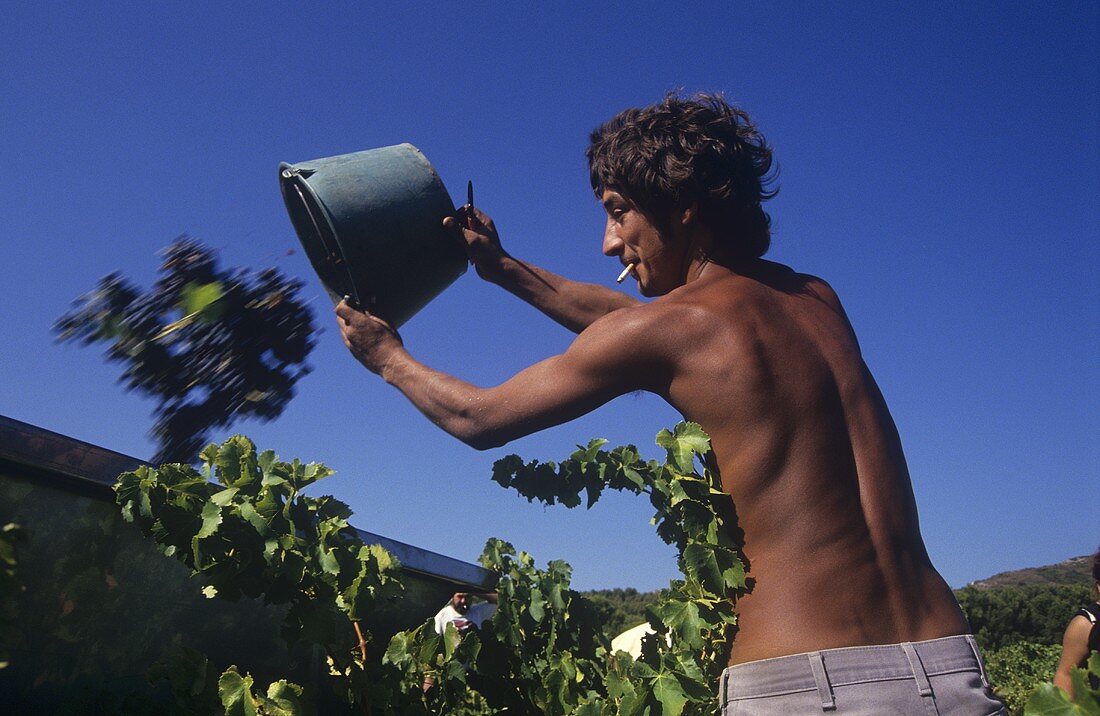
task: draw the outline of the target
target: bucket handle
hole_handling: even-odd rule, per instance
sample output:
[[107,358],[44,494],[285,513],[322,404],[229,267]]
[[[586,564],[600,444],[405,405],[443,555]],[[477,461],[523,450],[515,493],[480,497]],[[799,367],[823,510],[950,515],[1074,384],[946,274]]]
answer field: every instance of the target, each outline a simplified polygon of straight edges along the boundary
[[[282,177],[290,182],[298,196],[313,226],[315,233],[320,239],[330,262],[343,264],[344,260],[339,246],[333,247],[325,240],[328,235],[321,227],[319,222],[313,211],[311,202],[307,200],[301,187],[301,182],[313,175],[317,171],[309,168],[288,167],[283,169],[281,173]],[[353,308],[360,309],[362,304],[353,283],[349,283],[348,287],[352,295],[345,294],[343,298]],[[374,306],[377,302],[376,296],[368,295],[368,304]],[[297,178],[300,181],[289,181]]]

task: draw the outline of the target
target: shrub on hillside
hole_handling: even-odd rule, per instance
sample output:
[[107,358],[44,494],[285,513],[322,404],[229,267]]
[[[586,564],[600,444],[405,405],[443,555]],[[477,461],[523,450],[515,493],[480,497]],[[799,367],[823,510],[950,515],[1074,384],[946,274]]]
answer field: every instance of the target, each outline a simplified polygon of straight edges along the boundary
[[647,621],[646,609],[657,604],[661,592],[639,592],[633,588],[616,588],[583,592],[583,596],[588,599],[596,610],[606,636],[611,639],[626,630]]
[[1021,714],[1030,695],[1039,684],[1051,681],[1061,652],[1060,645],[1044,644],[1023,641],[1011,644],[1002,648],[990,651],[984,654],[989,679],[996,693],[1005,703],[1011,714]]
[[1075,585],[1041,585],[987,589],[969,586],[956,591],[956,595],[981,649],[986,653],[1020,642],[1051,645],[1060,645],[1065,628],[1075,611],[1093,599],[1089,584]]

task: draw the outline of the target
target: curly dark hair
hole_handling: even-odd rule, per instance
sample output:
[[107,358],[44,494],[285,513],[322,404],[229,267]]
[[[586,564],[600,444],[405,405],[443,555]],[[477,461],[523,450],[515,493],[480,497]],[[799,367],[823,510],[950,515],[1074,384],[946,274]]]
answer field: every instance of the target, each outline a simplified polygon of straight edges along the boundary
[[661,103],[642,108],[628,108],[592,132],[587,153],[592,187],[598,198],[608,189],[617,191],[653,219],[659,229],[666,230],[669,212],[698,201],[698,219],[726,241],[735,258],[755,258],[763,255],[770,245],[770,218],[760,204],[775,196],[772,151],[745,111],[730,105],[719,95],[701,94],[685,99],[670,92]]
[[1093,578],[1096,583],[1100,583],[1100,550],[1099,548],[1095,555],[1093,556],[1092,573]]

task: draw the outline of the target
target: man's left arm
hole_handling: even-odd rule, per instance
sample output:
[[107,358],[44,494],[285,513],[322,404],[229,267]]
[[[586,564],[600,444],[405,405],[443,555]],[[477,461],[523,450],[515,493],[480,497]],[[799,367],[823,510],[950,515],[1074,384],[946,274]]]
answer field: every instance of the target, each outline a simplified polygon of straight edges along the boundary
[[[342,303],[336,308],[345,344],[363,365],[400,390],[424,415],[445,431],[476,449],[487,449],[583,415],[619,395],[641,389],[662,393],[669,379],[669,368],[660,344],[675,322],[661,319],[662,309],[656,304],[647,304],[610,313],[583,331],[565,352],[529,367],[498,386],[483,389],[429,367],[411,357],[394,331],[378,318]],[[654,322],[662,323],[663,330],[651,330]]]

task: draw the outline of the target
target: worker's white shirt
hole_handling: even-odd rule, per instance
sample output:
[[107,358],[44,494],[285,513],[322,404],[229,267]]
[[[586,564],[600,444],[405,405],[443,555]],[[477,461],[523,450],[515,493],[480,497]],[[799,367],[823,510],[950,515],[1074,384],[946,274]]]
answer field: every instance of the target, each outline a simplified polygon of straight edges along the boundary
[[494,614],[496,610],[496,605],[488,602],[472,604],[465,614],[461,614],[449,603],[435,615],[435,631],[443,635],[447,622],[456,622],[456,628],[462,626],[464,621],[468,621],[476,628],[480,628],[483,622]]
[[655,632],[647,621],[620,634],[613,639],[611,643],[611,652],[622,651],[626,652],[636,659],[641,656],[642,640],[646,634],[654,634]]

